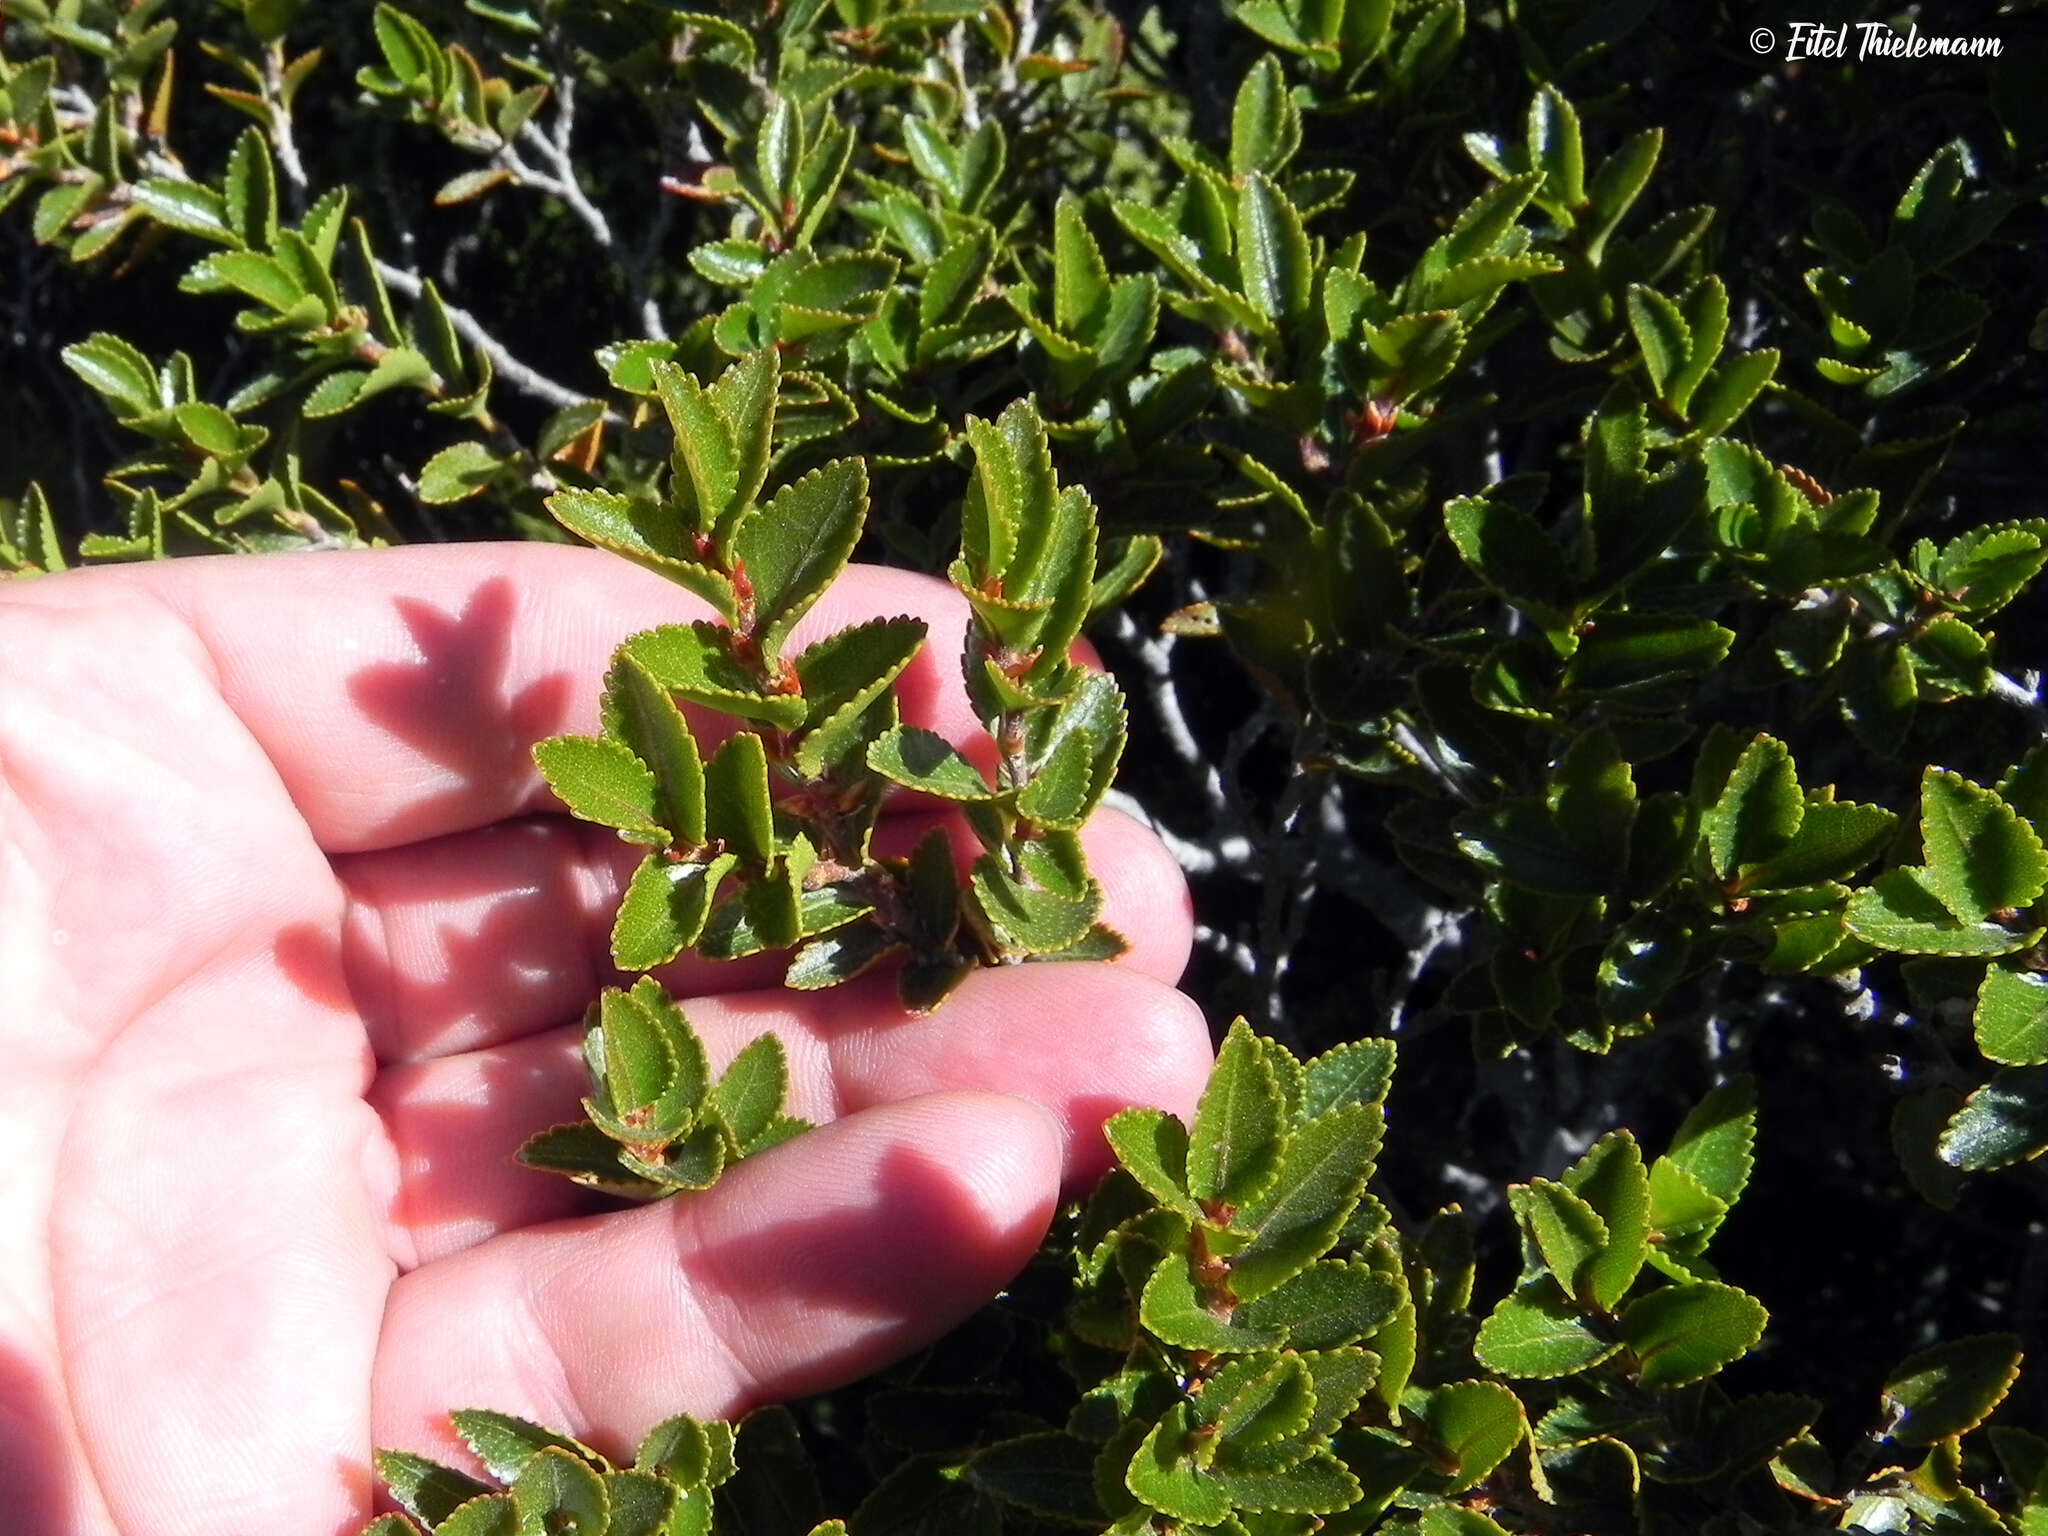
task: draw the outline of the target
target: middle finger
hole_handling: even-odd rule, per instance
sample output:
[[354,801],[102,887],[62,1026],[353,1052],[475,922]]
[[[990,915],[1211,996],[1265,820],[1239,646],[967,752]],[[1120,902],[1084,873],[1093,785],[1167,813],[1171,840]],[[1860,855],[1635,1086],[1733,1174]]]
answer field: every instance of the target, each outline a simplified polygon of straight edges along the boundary
[[[717,1071],[759,1034],[773,1032],[789,1059],[789,1111],[820,1124],[869,1107],[947,1090],[993,1091],[1031,1100],[1047,1110],[1062,1132],[1063,1179],[1071,1190],[1091,1182],[1108,1164],[1101,1121],[1125,1104],[1148,1104],[1188,1117],[1210,1067],[1210,1044],[1201,1013],[1185,996],[1127,966],[1047,964],[995,968],[974,973],[934,1014],[904,1014],[887,976],[860,979],[828,992],[744,991],[688,999],[683,1006]],[[400,1177],[386,1216],[388,1247],[406,1268],[473,1246],[500,1232],[593,1209],[602,1199],[566,1180],[516,1163],[517,1148],[537,1130],[578,1118],[588,1080],[579,1049],[581,1026],[568,1026],[464,1053],[385,1068],[369,1094],[397,1151]]]

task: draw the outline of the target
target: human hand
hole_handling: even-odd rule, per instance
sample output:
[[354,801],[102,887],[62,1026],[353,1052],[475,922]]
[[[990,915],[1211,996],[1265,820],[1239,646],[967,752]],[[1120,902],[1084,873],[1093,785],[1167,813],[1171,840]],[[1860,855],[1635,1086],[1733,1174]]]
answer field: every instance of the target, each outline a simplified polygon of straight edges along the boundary
[[[1128,1101],[1189,1113],[1210,1061],[1200,1014],[1173,990],[1191,935],[1184,888],[1166,852],[1136,824],[1104,812],[1084,836],[1130,955],[1117,965],[1035,965],[978,972],[932,1017],[906,1017],[883,978],[819,994],[781,991],[774,966],[683,961],[661,973],[720,1064],[765,1030],[789,1047],[792,1109],[821,1129],[736,1167],[706,1194],[623,1212],[512,1160],[527,1135],[578,1115],[580,1014],[607,979],[610,916],[636,850],[551,808],[528,752],[537,738],[592,727],[602,670],[619,639],[691,609],[673,586],[594,551],[525,544],[183,561],[0,584],[0,1249],[0,1526],[32,1536],[354,1532],[371,1512],[373,1443],[463,1460],[442,1415],[485,1406],[548,1422],[614,1451],[672,1412],[722,1415],[852,1378],[945,1330],[1002,1285],[1035,1249],[1062,1188],[1083,1188],[1107,1165],[1099,1121]],[[887,613],[924,616],[933,636],[902,684],[905,717],[965,743],[977,734],[956,677],[965,607],[936,581],[857,567],[806,618],[799,639]],[[903,808],[884,824],[905,849],[933,814]]]

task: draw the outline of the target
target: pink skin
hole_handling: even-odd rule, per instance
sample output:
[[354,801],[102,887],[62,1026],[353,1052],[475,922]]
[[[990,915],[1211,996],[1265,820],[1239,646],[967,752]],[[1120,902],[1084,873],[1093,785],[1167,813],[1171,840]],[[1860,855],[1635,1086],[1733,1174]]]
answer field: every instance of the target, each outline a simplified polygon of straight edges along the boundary
[[[1210,1062],[1203,1020],[1173,989],[1191,939],[1186,893],[1165,850],[1128,819],[1099,815],[1085,836],[1132,954],[1114,966],[1030,967],[981,973],[929,1019],[896,1011],[883,983],[812,995],[776,991],[772,967],[682,962],[667,974],[720,1064],[763,1030],[789,1045],[794,1106],[822,1129],[740,1167],[703,1198],[603,1214],[573,1187],[507,1161],[525,1135],[576,1112],[575,1019],[608,972],[605,933],[631,850],[557,815],[528,758],[535,739],[589,729],[608,652],[630,631],[702,613],[671,585],[595,552],[527,544],[176,562],[0,585],[0,1187],[0,1524],[45,1536],[353,1532],[373,1511],[372,1445],[456,1454],[442,1412],[482,1405],[550,1421],[617,1453],[668,1413],[726,1414],[867,1373],[966,1316],[1026,1262],[1059,1199],[1102,1170],[1101,1119],[1129,1101],[1189,1114]],[[985,754],[953,671],[965,609],[939,582],[857,568],[802,625],[810,637],[881,614],[925,616],[934,638],[904,681],[905,717]],[[907,839],[939,813],[908,803],[892,812],[888,835]]]

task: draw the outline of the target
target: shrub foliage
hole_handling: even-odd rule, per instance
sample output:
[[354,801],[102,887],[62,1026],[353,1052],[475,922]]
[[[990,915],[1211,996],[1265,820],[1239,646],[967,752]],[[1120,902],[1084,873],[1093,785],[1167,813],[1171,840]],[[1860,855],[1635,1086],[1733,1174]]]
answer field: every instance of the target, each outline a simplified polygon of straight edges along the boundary
[[[20,355],[68,369],[57,392],[0,380],[22,435],[0,478],[0,566],[25,575],[91,562],[499,534],[582,539],[677,581],[714,617],[621,638],[596,735],[543,742],[535,758],[565,809],[646,848],[612,934],[619,970],[786,950],[788,986],[812,989],[890,965],[905,1007],[930,1010],[976,965],[1117,955],[1077,833],[1118,772],[1174,831],[1174,749],[1248,837],[1177,833],[1250,962],[1196,971],[1207,1002],[1244,1007],[1193,1122],[1127,1109],[1104,1128],[1119,1163],[997,1306],[922,1358],[846,1393],[730,1426],[669,1420],[622,1466],[558,1433],[481,1410],[455,1416],[488,1479],[388,1452],[378,1533],[1114,1532],[2036,1530],[2048,1521],[2048,1443],[2001,1410],[2044,1305],[2040,1156],[2048,1147],[2048,721],[2040,693],[2040,491],[2007,468],[2042,431],[2037,229],[2048,129],[2026,84],[2048,46],[2014,13],[1996,64],[1942,65],[1906,161],[1873,69],[1795,70],[1669,33],[1643,9],[1427,0],[1194,0],[1150,7],[1016,0],[343,4],[0,1],[0,227],[24,259]],[[635,1199],[689,1192],[792,1135],[780,1046],[763,1039],[714,1076],[681,1007],[645,975],[591,1005],[587,1119],[536,1135],[525,1161]],[[893,685],[925,638],[909,619],[794,639],[822,590],[860,549],[948,575],[973,613],[961,669],[996,770],[899,720]],[[1863,1201],[1843,1225],[1882,1261],[1828,1282],[1864,1333],[1848,1348],[1781,1331],[1759,1243],[1714,1245],[1745,1192],[1804,1229],[1828,1220],[1800,1188],[1819,1177]],[[976,846],[870,847],[882,797],[904,788],[959,806]],[[1480,1120],[1390,1102],[1397,1039],[1429,1098],[1507,1099],[1518,1145],[1487,1147]],[[1157,632],[1238,669],[1209,714],[1182,708]],[[1144,719],[1071,649],[1091,622],[1116,661],[1152,666]],[[1960,1309],[1902,1272],[1961,1243]],[[707,753],[680,706],[732,723]],[[1769,127],[1789,112],[1810,131],[1800,159]]]

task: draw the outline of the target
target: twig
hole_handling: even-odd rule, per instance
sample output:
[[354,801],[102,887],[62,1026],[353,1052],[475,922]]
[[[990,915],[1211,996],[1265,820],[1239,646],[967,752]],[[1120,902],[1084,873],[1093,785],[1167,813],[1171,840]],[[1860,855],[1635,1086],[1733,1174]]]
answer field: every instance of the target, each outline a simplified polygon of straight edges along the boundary
[[271,141],[279,170],[284,178],[294,216],[303,216],[309,188],[308,178],[295,141],[293,116],[284,99],[283,88],[284,51],[281,43],[273,42],[266,49],[265,58],[263,96],[271,111]]
[[[518,360],[465,309],[444,301],[443,306],[453,330],[489,358],[497,376],[523,393],[558,408],[582,403],[592,397],[556,382]],[[386,285],[408,299],[418,300],[425,284],[418,275],[379,259],[375,262],[377,273]]]
[[2048,739],[2048,708],[2043,705],[2041,673],[2031,670],[2023,672],[2017,680],[1993,669],[1990,675],[1989,691],[1992,696],[2022,709],[2040,736]]

